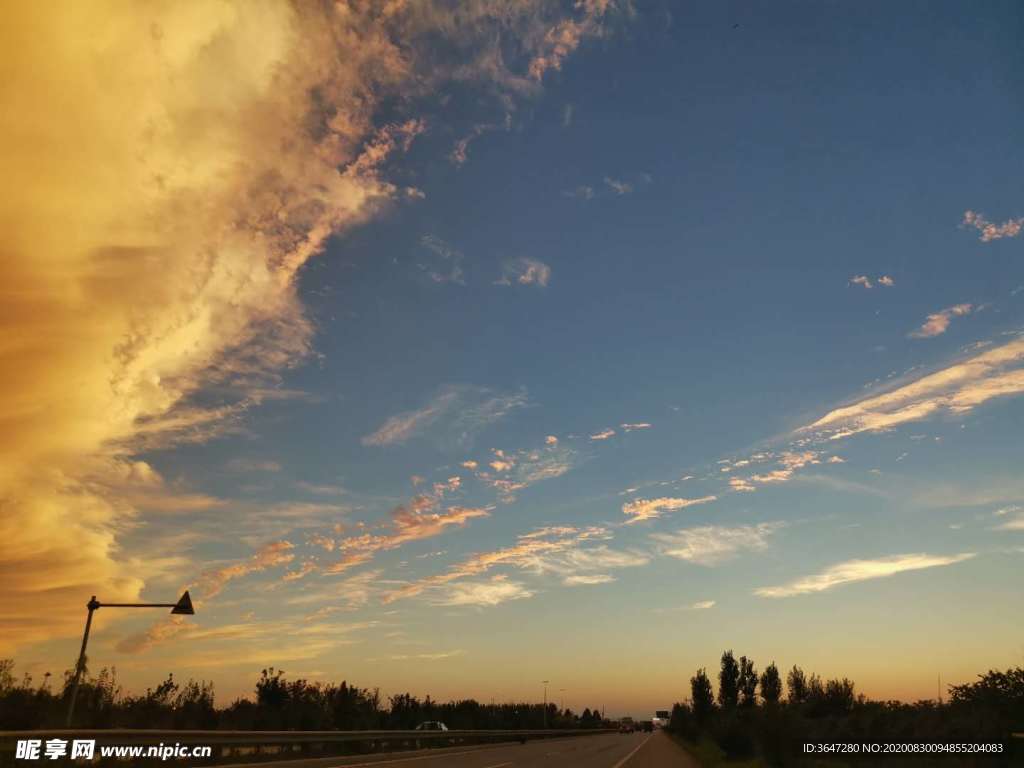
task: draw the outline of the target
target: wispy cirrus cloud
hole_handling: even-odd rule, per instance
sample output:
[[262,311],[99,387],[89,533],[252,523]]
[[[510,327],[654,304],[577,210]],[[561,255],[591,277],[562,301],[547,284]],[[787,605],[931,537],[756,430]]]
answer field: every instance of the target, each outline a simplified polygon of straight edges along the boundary
[[444,442],[464,447],[471,445],[476,435],[485,428],[500,421],[517,409],[525,407],[528,401],[525,391],[510,393],[498,393],[479,387],[450,385],[443,388],[423,407],[391,416],[376,430],[360,439],[364,445],[379,447],[404,443],[435,427],[441,432]]
[[396,662],[410,661],[427,662],[441,661],[465,655],[465,651],[461,649],[439,652],[428,652],[416,654],[395,654],[384,657],[376,657],[365,659],[369,662],[383,661]]
[[592,441],[601,441],[606,440],[612,437],[616,434],[615,430],[610,428],[606,428],[590,435],[589,438]]
[[1016,338],[1009,342],[989,348],[985,351],[881,393],[832,410],[813,423],[802,428],[797,432],[837,440],[862,432],[877,432],[944,414],[964,414],[997,397],[1007,397],[1024,393],[1024,338]]
[[248,472],[272,473],[281,472],[282,466],[278,461],[266,459],[246,458],[236,458],[229,461],[226,466],[231,472]]
[[501,501],[508,503],[514,501],[518,492],[544,480],[559,477],[567,473],[576,466],[577,453],[571,449],[547,440],[542,448],[510,452],[498,450],[493,453],[495,457],[488,465],[492,471],[478,471],[475,476],[482,482],[496,490]]
[[230,581],[275,567],[287,564],[294,560],[293,545],[290,541],[282,540],[270,543],[261,548],[250,558],[204,572],[193,586],[199,591],[199,596],[205,600],[217,596]]
[[409,504],[396,507],[392,512],[390,520],[384,524],[382,533],[369,532],[338,539],[334,544],[334,550],[341,554],[341,558],[325,569],[325,573],[342,573],[354,567],[369,562],[376,553],[396,549],[410,542],[436,537],[450,529],[465,527],[471,520],[490,516],[490,509],[450,506],[442,511],[438,508],[445,491],[451,489],[452,483],[447,486],[435,486],[434,494],[417,496]]
[[343,496],[349,493],[345,487],[337,484],[327,483],[313,483],[305,481],[296,481],[295,488],[299,490],[313,495],[322,496]]
[[460,397],[457,390],[449,388],[444,390],[426,405],[419,409],[403,412],[390,417],[374,432],[361,438],[364,445],[381,446],[404,443],[433,424],[444,414],[448,413],[455,405]]
[[[216,568],[206,570],[188,586],[197,605],[220,594],[228,583],[246,576],[289,564],[294,560],[293,544],[285,539],[266,544],[250,557]],[[157,620],[146,630],[123,639],[118,645],[118,649],[130,653],[141,652],[171,639],[184,632],[195,632],[196,628],[184,620],[184,616],[172,615]]]
[[665,555],[707,566],[713,566],[730,559],[745,551],[761,551],[768,548],[771,536],[787,524],[781,522],[767,522],[754,525],[746,525],[730,527],[722,526],[703,526],[683,529],[675,533],[652,534],[651,538],[658,544],[660,552]]
[[667,608],[656,608],[653,612],[660,613],[694,611],[707,610],[712,608],[717,604],[715,600],[705,600],[695,602],[690,604],[677,607]]
[[644,566],[650,562],[650,557],[645,553],[635,550],[617,550],[603,544],[587,547],[574,546],[558,551],[525,556],[516,566],[540,574],[552,573],[569,578],[587,575],[603,575],[604,571]]
[[551,266],[535,258],[522,257],[506,262],[503,266],[502,276],[495,283],[499,285],[509,286],[516,285],[535,285],[541,287],[547,287],[551,276]]
[[[581,529],[570,526],[557,526],[544,528],[519,536],[514,545],[492,551],[479,553],[451,566],[444,572],[401,585],[386,592],[383,598],[384,604],[417,596],[425,593],[443,596],[447,585],[483,574],[497,567],[504,566],[541,573],[547,570],[557,571],[561,564],[553,558],[577,549],[586,549],[591,542],[603,540],[609,535],[605,528],[593,527]],[[607,560],[601,558],[600,563],[607,565]]]
[[972,227],[980,232],[980,241],[985,242],[990,242],[997,239],[1017,237],[1024,229],[1024,217],[1010,219],[1000,224],[991,222],[982,214],[967,209],[961,223],[961,227]]
[[705,504],[717,500],[716,496],[710,495],[704,497],[691,499],[670,497],[664,497],[649,499],[638,499],[628,502],[622,506],[622,512],[629,517],[625,524],[631,524],[660,517],[664,512],[675,511],[696,505]]
[[[820,455],[817,451],[803,450],[788,450],[778,454],[771,452],[757,454],[755,461],[761,462],[773,459],[777,462],[777,468],[745,477],[731,477],[728,483],[733,490],[741,492],[750,492],[756,490],[758,486],[786,483],[792,479],[796,471],[806,466],[821,463]],[[724,472],[750,465],[753,460],[742,460],[735,462],[728,463],[720,470]]]
[[644,422],[640,422],[636,423],[623,423],[618,426],[626,432],[629,432],[651,428],[654,425]]
[[633,186],[631,183],[618,179],[606,176],[604,178],[604,184],[616,194],[620,196],[629,194],[633,192]]
[[349,612],[364,608],[379,592],[385,582],[383,578],[383,570],[373,569],[335,580],[307,582],[305,589],[282,599],[286,606],[320,606],[305,616],[305,621],[313,621],[337,612]]
[[1024,531],[1024,507],[1017,505],[998,508],[993,515],[1004,520],[996,526],[996,530],[1017,531]]
[[562,583],[566,586],[582,586],[597,585],[615,582],[616,578],[609,574],[600,574],[584,575],[578,574],[565,577]]
[[317,569],[317,563],[313,560],[306,560],[297,569],[286,571],[282,577],[282,581],[286,582],[293,582],[304,578]]
[[757,588],[755,594],[762,597],[777,598],[820,592],[845,584],[873,579],[889,577],[903,572],[951,565],[973,558],[976,553],[963,553],[950,556],[943,556],[924,554],[904,554],[869,560],[850,560],[830,567],[820,573],[800,578],[781,586]]
[[[211,656],[218,652],[222,654],[224,663],[236,662],[235,654],[244,659],[253,648],[266,645],[275,639],[286,636],[295,641],[301,638],[322,638],[316,644],[317,650],[326,650],[351,641],[345,639],[346,635],[370,629],[378,625],[377,621],[353,622],[349,623],[318,621],[297,626],[290,620],[260,621],[248,621],[211,627],[205,627],[191,620],[185,621],[181,616],[171,616],[153,626],[145,632],[127,636],[118,642],[117,649],[125,653],[142,653],[173,638],[185,638],[192,644],[206,644],[224,646],[209,652]],[[204,661],[199,666],[212,666]],[[211,657],[201,654],[200,658],[207,659]],[[290,658],[299,658],[298,654]]]
[[948,328],[953,318],[965,316],[971,314],[975,309],[971,303],[962,303],[947,308],[935,313],[929,314],[920,328],[908,334],[912,338],[929,338],[943,334]]
[[449,155],[449,159],[452,164],[459,167],[465,164],[469,157],[469,148],[471,144],[484,134],[488,132],[503,129],[507,131],[511,129],[512,121],[512,113],[506,113],[505,120],[501,123],[479,123],[473,126],[469,133],[456,141]]
[[442,606],[473,606],[486,607],[495,606],[508,601],[531,598],[535,593],[520,582],[512,581],[503,575],[496,575],[489,580],[456,582],[448,585],[444,591],[429,598],[431,604]]
[[440,284],[453,283],[460,285],[465,285],[465,278],[462,263],[464,257],[462,252],[437,236],[431,235],[424,235],[420,240],[420,245],[437,257],[434,263],[418,263],[418,267],[423,271],[432,282]]

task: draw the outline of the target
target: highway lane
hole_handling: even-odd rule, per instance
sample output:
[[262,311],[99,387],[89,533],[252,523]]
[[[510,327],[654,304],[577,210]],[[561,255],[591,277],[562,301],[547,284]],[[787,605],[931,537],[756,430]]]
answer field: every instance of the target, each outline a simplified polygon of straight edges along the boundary
[[484,748],[448,749],[431,752],[408,752],[385,756],[345,758],[322,758],[284,763],[264,762],[260,768],[554,768],[698,768],[698,764],[664,732],[649,734],[607,734],[532,741],[522,744],[507,744]]

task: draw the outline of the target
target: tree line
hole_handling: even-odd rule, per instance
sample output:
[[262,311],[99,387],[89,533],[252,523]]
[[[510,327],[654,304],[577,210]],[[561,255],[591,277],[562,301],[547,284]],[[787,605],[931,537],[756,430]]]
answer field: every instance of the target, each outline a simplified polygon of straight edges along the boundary
[[668,729],[691,745],[712,742],[730,759],[760,758],[769,765],[794,765],[801,761],[803,743],[916,743],[925,744],[970,743],[1002,743],[1007,751],[1002,755],[1019,754],[1023,745],[1010,737],[1013,732],[1024,731],[1024,667],[987,672],[971,683],[948,686],[947,701],[922,700],[915,703],[870,700],[855,691],[855,683],[844,677],[825,680],[794,665],[785,675],[785,698],[782,674],[773,661],[759,674],[752,659],[726,651],[722,654],[717,679],[717,694],[705,667],[691,676],[689,701],[674,704]]
[[[340,683],[313,682],[302,678],[288,679],[282,669],[262,669],[251,698],[239,698],[224,707],[216,707],[213,683],[201,680],[176,681],[173,674],[141,695],[127,695],[118,683],[115,668],[104,668],[95,675],[86,672],[80,685],[76,705],[74,728],[133,728],[227,730],[411,730],[424,721],[441,721],[450,729],[530,730],[544,728],[596,729],[605,725],[600,710],[587,708],[580,714],[551,703],[510,702],[485,704],[472,699],[442,702],[405,693],[384,697],[377,688],[362,688],[344,681]],[[17,679],[12,659],[0,659],[0,730],[51,729],[64,727],[73,672],[67,670],[58,686],[48,673],[37,683],[28,673]]]

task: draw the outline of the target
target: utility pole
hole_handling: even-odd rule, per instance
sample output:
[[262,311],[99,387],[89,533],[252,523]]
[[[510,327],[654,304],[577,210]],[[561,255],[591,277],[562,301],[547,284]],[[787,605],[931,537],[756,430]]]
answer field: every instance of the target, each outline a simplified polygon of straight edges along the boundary
[[549,681],[547,680],[542,681],[544,688],[544,698],[543,721],[543,726],[546,731],[547,727],[547,688]]
[[67,727],[71,728],[80,681],[86,662],[86,650],[94,611],[102,607],[127,608],[138,608],[171,607],[171,614],[186,615],[195,615],[189,593],[187,589],[176,603],[152,603],[106,604],[100,603],[94,594],[86,606],[88,611],[79,658],[76,665],[66,722]]

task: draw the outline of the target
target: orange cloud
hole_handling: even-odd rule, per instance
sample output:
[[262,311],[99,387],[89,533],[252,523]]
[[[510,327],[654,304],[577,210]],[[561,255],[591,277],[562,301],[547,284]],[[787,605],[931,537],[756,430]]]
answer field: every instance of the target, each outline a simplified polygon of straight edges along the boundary
[[980,232],[980,241],[987,242],[998,239],[1018,236],[1024,228],[1024,217],[1008,220],[1001,224],[992,223],[983,215],[970,210],[965,212],[961,226],[972,226]]
[[928,315],[926,321],[918,330],[912,332],[908,335],[913,338],[927,338],[940,335],[947,330],[953,318],[968,315],[973,311],[974,307],[969,302],[952,306],[939,312]]
[[652,499],[637,499],[622,505],[622,512],[631,518],[625,522],[629,524],[660,517],[663,512],[683,509],[690,506],[708,503],[717,499],[714,495],[693,499],[664,497]]
[[344,553],[340,560],[325,568],[324,572],[330,574],[341,573],[372,560],[376,552],[393,550],[409,542],[432,538],[442,534],[446,529],[463,527],[472,519],[490,516],[490,510],[482,508],[472,508],[452,506],[443,512],[436,511],[444,491],[457,488],[459,484],[435,484],[436,495],[423,495],[415,497],[408,505],[401,505],[393,510],[390,521],[386,525],[388,532],[381,534],[364,534],[334,541],[334,546]]
[[196,584],[200,597],[204,599],[209,599],[218,595],[229,581],[276,566],[288,564],[295,558],[290,551],[295,547],[290,542],[282,540],[265,545],[250,558],[221,568],[208,571],[202,574]]
[[581,11],[579,18],[563,20],[548,29],[543,39],[540,52],[534,57],[529,66],[529,75],[539,81],[548,69],[560,70],[563,61],[576,49],[584,38],[601,34],[601,24],[602,18],[613,4],[612,0],[580,0],[575,4]]

